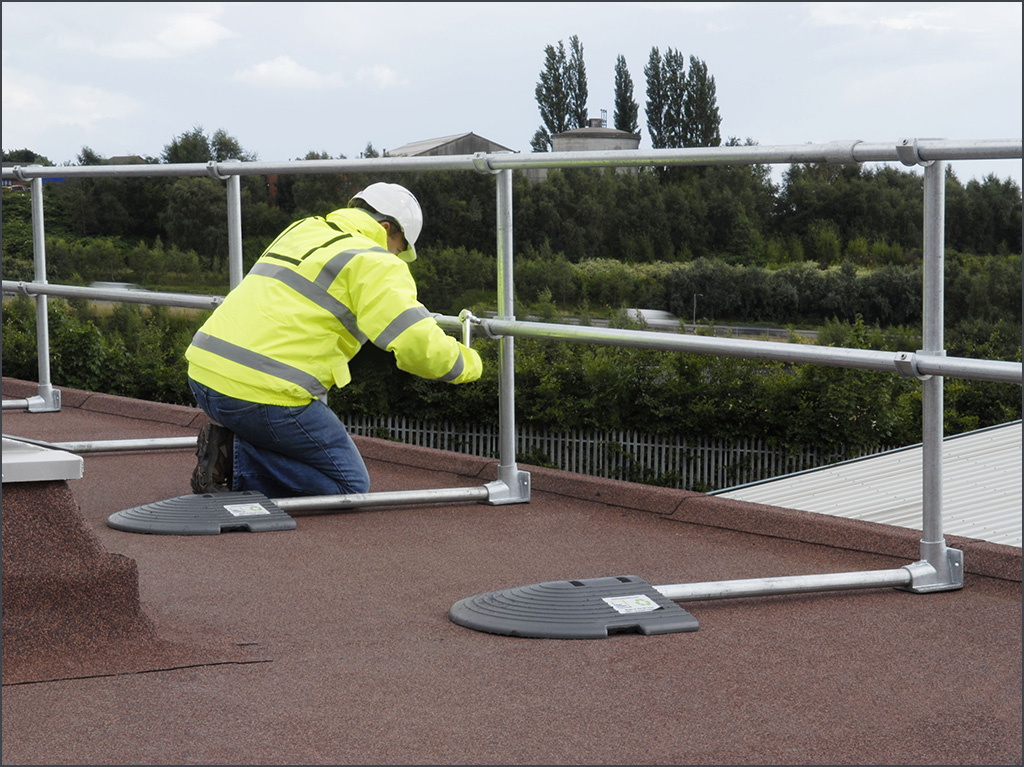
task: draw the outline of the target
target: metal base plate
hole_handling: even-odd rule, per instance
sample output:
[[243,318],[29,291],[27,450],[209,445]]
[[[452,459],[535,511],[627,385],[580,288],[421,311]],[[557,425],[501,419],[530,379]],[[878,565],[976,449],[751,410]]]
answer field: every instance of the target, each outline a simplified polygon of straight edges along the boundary
[[449,610],[449,618],[457,624],[480,631],[518,637],[570,639],[588,639],[607,638],[610,634],[633,632],[647,635],[698,630],[698,623],[695,618],[642,579],[630,575],[580,580],[549,582],[486,593],[460,600]]
[[240,530],[255,532],[290,530],[297,528],[295,520],[260,493],[252,491],[181,496],[128,509],[113,514],[106,520],[109,527],[127,532],[180,535],[208,535]]

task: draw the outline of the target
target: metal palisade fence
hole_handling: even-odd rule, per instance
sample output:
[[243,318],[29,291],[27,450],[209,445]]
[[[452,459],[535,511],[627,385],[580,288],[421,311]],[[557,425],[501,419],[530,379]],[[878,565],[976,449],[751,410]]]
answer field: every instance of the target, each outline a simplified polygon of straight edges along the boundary
[[[886,450],[882,446],[853,456],[842,448],[826,450],[809,447],[775,447],[760,439],[723,440],[714,438],[652,435],[629,431],[595,430],[568,430],[556,432],[524,425],[516,430],[516,452],[522,462],[554,468],[578,474],[707,492],[798,472]],[[351,414],[342,417],[350,433],[359,436],[377,437],[413,445],[480,456],[499,457],[499,427],[491,425],[441,423],[403,417]]]

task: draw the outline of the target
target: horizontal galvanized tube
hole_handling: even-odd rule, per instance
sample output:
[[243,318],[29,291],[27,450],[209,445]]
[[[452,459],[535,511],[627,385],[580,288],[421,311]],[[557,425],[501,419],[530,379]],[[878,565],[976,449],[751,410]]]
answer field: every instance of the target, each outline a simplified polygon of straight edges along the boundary
[[129,451],[139,451],[165,449],[194,449],[197,445],[197,437],[169,437],[161,438],[110,440],[80,441],[73,441],[54,443],[47,443],[48,446],[73,453],[87,453]]
[[3,167],[2,178],[16,180],[36,178],[145,177],[211,177],[225,179],[231,176],[260,176],[277,174],[302,175],[333,173],[354,173],[456,170],[475,170],[473,154],[430,157],[404,157],[349,160],[313,160],[305,161],[194,163],[86,166],[50,166],[28,165],[11,168]]
[[[485,486],[337,495],[271,499],[277,507],[287,512],[321,513],[344,509],[391,505],[417,504],[488,500],[491,491]],[[73,453],[167,449],[194,449],[198,439],[194,437],[162,438],[47,443],[22,440]]]
[[[496,319],[483,319],[478,321],[485,334],[496,337],[503,335],[674,351],[689,353],[820,365],[898,373],[906,352],[888,352],[753,340],[737,339],[548,323],[525,322]],[[936,375],[1021,384],[1024,379],[1021,363],[917,354],[912,356],[921,375]],[[447,328],[460,328],[457,317],[438,317],[438,322]]]
[[[491,491],[487,486],[465,487],[384,492],[271,499],[277,507],[287,512],[321,513],[344,509],[391,505],[442,503],[466,501],[484,501],[489,499]],[[74,453],[167,449],[194,449],[198,440],[194,437],[65,442],[43,442],[15,437],[10,438]]]
[[48,295],[95,300],[170,306],[212,310],[225,300],[223,296],[216,295],[163,293],[154,291],[105,288],[96,288],[45,283],[2,280],[2,291],[29,296],[40,295]]
[[[487,334],[531,337],[717,355],[898,372],[897,353],[750,340],[678,335],[621,329],[486,319],[479,321]],[[213,309],[223,301],[223,296],[161,293],[144,291],[91,288],[4,280],[3,290],[28,295],[53,295],[203,309]],[[914,355],[916,369],[921,374],[999,382],[1022,383],[1022,363],[949,357],[933,355]],[[463,330],[463,325],[457,317],[437,316],[439,322],[445,328]]]
[[483,501],[489,499],[490,491],[486,486],[367,493],[359,494],[316,496],[279,499],[271,499],[276,506],[287,513],[304,512],[308,514],[324,513],[344,509],[396,505],[457,502],[462,501]]
[[357,172],[361,173],[442,170],[459,170],[493,172],[509,169],[736,164],[760,164],[898,162],[906,164],[908,141],[914,158],[921,162],[952,160],[1016,159],[1022,157],[1022,140],[1016,138],[986,140],[902,139],[885,142],[868,142],[849,140],[797,145],[701,147],[649,150],[615,150],[525,153],[504,152],[434,157],[397,157],[269,162],[236,162],[91,166],[48,166],[28,165],[2,169],[2,178],[22,181],[34,178],[202,176],[221,178],[238,175],[303,174]]
[[[197,437],[180,437],[104,440],[52,442],[42,441],[13,435],[3,434],[5,438],[11,439],[46,448],[62,450],[74,453],[108,452],[165,449],[186,449],[195,448],[197,444]],[[3,402],[7,410],[7,402],[27,402],[27,400],[12,400]]]
[[[876,143],[853,141],[840,141],[825,144],[774,146],[703,147],[655,150],[610,150],[487,155],[486,159],[491,168],[500,169],[682,165],[787,164],[821,162],[836,164],[872,162],[901,162],[900,141]],[[916,142],[917,156],[921,161],[968,159],[1014,159],[1022,157],[1022,143],[1020,139],[957,142],[923,140]]]
[[912,582],[912,574],[907,568],[887,570],[778,577],[656,586],[654,588],[667,598],[677,602],[818,592],[822,591],[909,586]]
[[918,372],[924,375],[940,375],[944,377],[1022,384],[1022,363],[993,360],[980,360],[919,354],[915,356]]

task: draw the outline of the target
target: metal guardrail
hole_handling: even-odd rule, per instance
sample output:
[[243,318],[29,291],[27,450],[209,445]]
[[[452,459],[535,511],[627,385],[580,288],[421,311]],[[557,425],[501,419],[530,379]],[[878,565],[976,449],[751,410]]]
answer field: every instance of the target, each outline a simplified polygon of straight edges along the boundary
[[498,338],[503,336],[524,337],[681,352],[696,354],[776,361],[898,373],[907,377],[925,378],[932,375],[1012,383],[1022,383],[1022,363],[964,358],[954,358],[920,352],[885,352],[755,340],[669,334],[653,331],[617,329],[549,323],[524,322],[477,318],[471,314],[462,318],[442,316],[437,319],[442,326],[453,330],[468,319],[472,325],[479,326],[489,338]]
[[[500,153],[443,157],[381,158],[244,163],[239,161],[199,164],[50,167],[22,166],[2,169],[3,178],[31,184],[35,273],[33,282],[3,282],[3,290],[36,297],[39,361],[39,396],[3,403],[3,409],[60,410],[59,392],[50,384],[46,298],[48,294],[212,309],[222,298],[52,285],[47,284],[42,187],[46,178],[103,177],[171,177],[208,176],[226,182],[230,286],[242,280],[240,176],[247,175],[341,173],[385,174],[398,172],[469,171],[495,175],[497,194],[498,317],[480,320],[465,311],[457,317],[438,316],[441,325],[470,341],[473,327],[499,340],[499,419],[500,437],[498,479],[476,494],[490,503],[517,503],[529,501],[529,474],[518,469],[515,459],[514,382],[514,340],[515,336],[887,371],[920,380],[923,388],[923,518],[920,561],[899,571],[802,577],[799,583],[775,579],[707,585],[664,587],[676,599],[747,594],[776,593],[894,585],[920,592],[961,588],[963,576],[961,552],[946,547],[942,529],[942,497],[943,377],[1022,383],[1021,363],[946,357],[943,338],[945,174],[946,161],[1022,158],[1022,140],[1018,139],[956,141],[933,139],[904,139],[887,142],[838,141],[821,144],[569,152],[524,154]],[[923,349],[892,353],[749,340],[680,336],[651,332],[516,321],[513,302],[512,171],[526,169],[823,163],[847,164],[889,161],[924,168],[924,266]],[[431,501],[437,491],[389,493],[386,503]],[[383,503],[371,493],[364,498],[334,499],[336,505]]]

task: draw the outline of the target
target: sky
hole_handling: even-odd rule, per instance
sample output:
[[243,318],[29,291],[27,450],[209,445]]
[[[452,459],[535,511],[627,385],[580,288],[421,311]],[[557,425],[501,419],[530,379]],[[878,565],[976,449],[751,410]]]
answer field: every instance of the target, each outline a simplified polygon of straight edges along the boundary
[[[198,127],[209,136],[221,128],[261,161],[301,160],[310,151],[355,158],[370,144],[379,153],[421,140],[473,132],[510,149],[527,153],[541,120],[535,95],[547,47],[579,37],[587,74],[590,116],[614,118],[614,63],[623,55],[634,85],[643,150],[651,147],[645,123],[646,65],[654,47],[702,59],[715,82],[722,135],[769,146],[848,140],[895,143],[905,138],[1020,139],[1022,135],[1022,3],[699,3],[598,2],[578,3],[319,3],[3,2],[2,7],[2,149],[31,149],[56,164],[75,163],[84,146],[103,157],[138,154],[157,158],[175,138]],[[1021,159],[949,163],[962,182],[992,174],[1021,184]]]

